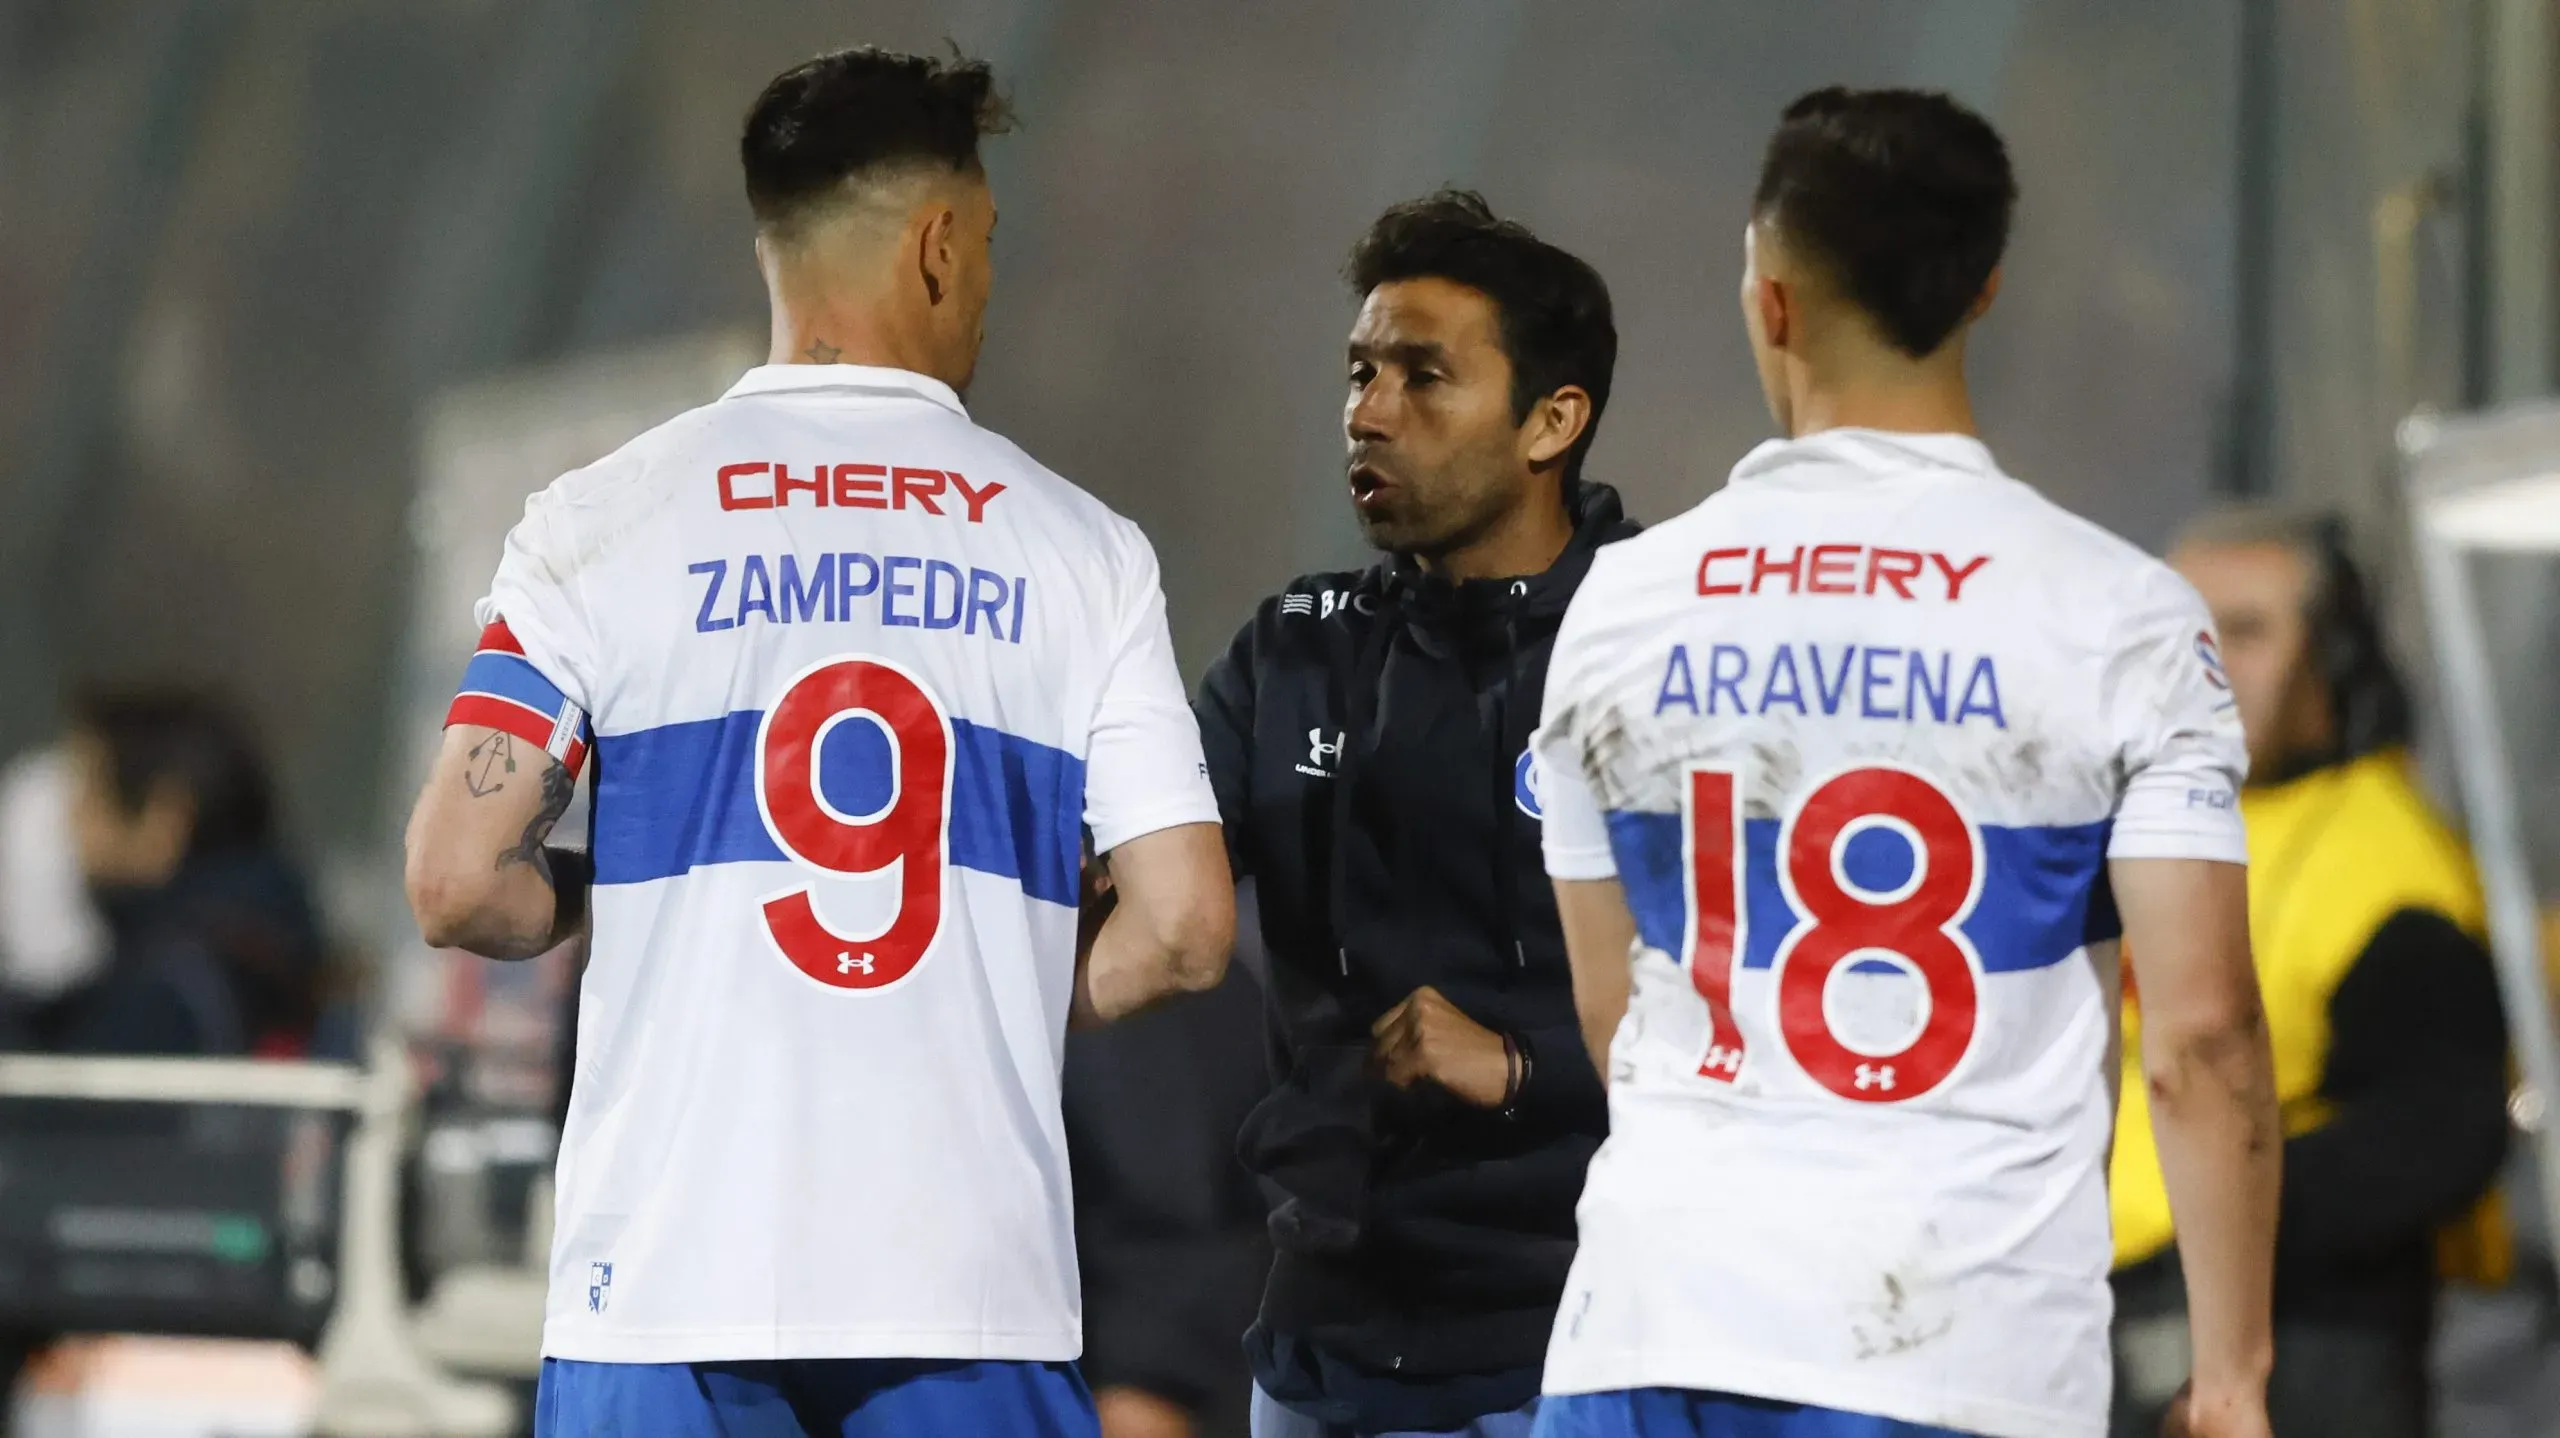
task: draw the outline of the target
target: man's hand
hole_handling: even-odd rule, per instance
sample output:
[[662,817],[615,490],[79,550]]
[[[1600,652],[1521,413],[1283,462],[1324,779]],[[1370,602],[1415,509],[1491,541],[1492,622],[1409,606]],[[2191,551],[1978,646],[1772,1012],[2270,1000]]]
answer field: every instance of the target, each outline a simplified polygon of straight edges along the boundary
[[2265,1410],[2263,1388],[2220,1391],[2199,1396],[2191,1384],[2182,1388],[2172,1401],[2163,1426],[2163,1438],[2271,1438],[2271,1426]]
[[1481,1108],[1499,1108],[1512,1097],[1514,1053],[1501,1035],[1475,1022],[1431,986],[1423,986],[1372,1024],[1373,1056],[1389,1082],[1404,1088],[1427,1078],[1465,1102]]
[[1111,1385],[1094,1394],[1102,1438],[1195,1438],[1197,1430],[1189,1413],[1180,1406],[1143,1389]]

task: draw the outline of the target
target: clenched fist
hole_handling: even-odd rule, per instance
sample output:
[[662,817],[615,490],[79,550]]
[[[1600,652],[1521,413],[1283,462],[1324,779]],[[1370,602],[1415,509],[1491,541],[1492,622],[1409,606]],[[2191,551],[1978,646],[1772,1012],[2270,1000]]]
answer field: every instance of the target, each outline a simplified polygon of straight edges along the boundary
[[1501,1035],[1473,1021],[1433,987],[1423,986],[1372,1024],[1373,1057],[1390,1083],[1406,1088],[1427,1079],[1469,1104],[1488,1109],[1502,1107],[1513,1094],[1515,1056]]

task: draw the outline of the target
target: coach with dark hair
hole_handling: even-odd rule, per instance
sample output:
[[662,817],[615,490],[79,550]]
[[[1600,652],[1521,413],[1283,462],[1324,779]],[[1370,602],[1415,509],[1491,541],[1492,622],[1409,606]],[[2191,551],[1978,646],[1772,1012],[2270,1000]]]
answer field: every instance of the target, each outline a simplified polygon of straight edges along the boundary
[[1476,194],[1445,192],[1386,211],[1354,249],[1347,276],[1362,302],[1347,351],[1347,489],[1365,537],[1385,555],[1366,571],[1303,576],[1266,601],[1203,681],[1196,704],[1237,874],[1255,881],[1270,966],[1268,1033],[1276,1086],[1251,1114],[1239,1147],[1269,1199],[1276,1261],[1247,1348],[1256,1377],[1256,1438],[1462,1431],[1497,1438],[1527,1432],[1550,1330],[1574,1247],[1574,1208],[1587,1162],[1607,1129],[1603,1091],[1579,1036],[1554,902],[1540,862],[1538,784],[1527,755],[1555,631],[1598,546],[1633,532],[1613,491],[1580,476],[1610,389],[1617,340],[1606,286],[1591,266],[1493,214]]

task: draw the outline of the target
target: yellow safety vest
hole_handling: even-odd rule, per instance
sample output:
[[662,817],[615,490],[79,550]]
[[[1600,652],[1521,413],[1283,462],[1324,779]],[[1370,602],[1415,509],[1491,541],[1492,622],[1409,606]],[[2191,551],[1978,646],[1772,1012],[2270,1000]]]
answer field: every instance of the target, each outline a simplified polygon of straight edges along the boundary
[[[2268,1020],[2282,1123],[2288,1137],[2316,1129],[2330,1117],[2319,1092],[2330,1047],[2329,1005],[2336,988],[2384,921],[2405,908],[2432,910],[2477,935],[2483,928],[2483,901],[2468,852],[2419,791],[2404,752],[2390,749],[2282,783],[2244,788],[2241,803],[2247,830],[2251,938]],[[2111,1200],[2118,1267],[2158,1255],[2175,1237],[2140,1066],[2138,997],[2128,988],[2118,1124],[2111,1162]],[[2448,1275],[2493,1283],[2503,1277],[2510,1250],[2494,1193],[2470,1218],[2440,1237],[2439,1258]]]

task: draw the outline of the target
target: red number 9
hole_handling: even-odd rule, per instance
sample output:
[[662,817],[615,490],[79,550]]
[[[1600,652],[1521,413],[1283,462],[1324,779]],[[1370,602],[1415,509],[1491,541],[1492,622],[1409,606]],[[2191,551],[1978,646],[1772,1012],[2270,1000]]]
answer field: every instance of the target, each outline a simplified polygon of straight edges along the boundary
[[[1776,957],[1778,1022],[1790,1051],[1807,1074],[1835,1094],[1855,1100],[1885,1103],[1916,1098],[1944,1081],[1969,1049],[1976,1023],[1977,983],[1974,965],[1953,930],[1972,905],[1980,859],[1975,832],[1945,793],[1919,774],[1888,768],[1863,768],[1835,776],[1818,787],[1797,810],[1783,839],[1783,873],[1797,910],[1808,919]],[[1839,968],[1866,955],[1898,958],[1917,974],[1927,992],[1927,1015],[1917,1034],[1897,1053],[1872,1055],[1849,1048],[1834,1032],[1824,1010],[1828,985]],[[1837,856],[1852,825],[1871,818],[1895,821],[1914,842],[1914,875],[1896,894],[1872,895],[1846,883]]]
[[[949,718],[918,678],[884,659],[844,658],[821,663],[795,678],[762,720],[755,749],[758,805],[770,833],[793,862],[831,875],[866,876],[900,865],[900,906],[884,932],[860,939],[839,934],[819,918],[806,886],[769,897],[761,905],[766,929],[780,954],[801,973],[832,988],[876,991],[907,977],[925,957],[942,927],[952,741]],[[893,749],[893,792],[881,810],[864,817],[834,810],[818,790],[818,767],[823,740],[836,723],[867,721],[881,725]]]

